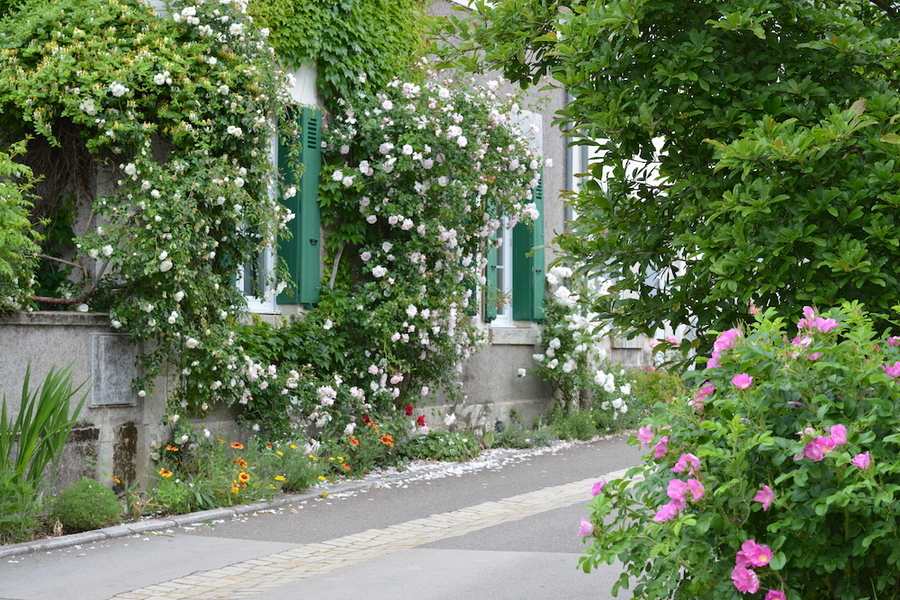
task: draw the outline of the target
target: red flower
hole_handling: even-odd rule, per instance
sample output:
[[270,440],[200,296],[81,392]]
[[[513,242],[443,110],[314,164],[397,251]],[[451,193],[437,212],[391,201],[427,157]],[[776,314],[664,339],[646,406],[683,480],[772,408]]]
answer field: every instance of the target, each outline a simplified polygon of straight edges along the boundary
[[352,470],[352,467],[346,463],[342,463],[342,465],[341,465],[344,469],[348,471]]
[[178,451],[179,449],[178,447],[171,445],[167,445],[166,448],[167,451]]
[[359,441],[358,439],[351,435],[350,434],[349,439],[350,443],[354,446],[358,446],[360,442]]
[[361,420],[364,424],[368,424],[367,425],[372,423],[370,416],[368,414],[364,414],[361,418]]
[[381,443],[390,447],[394,447],[394,441],[393,436],[389,435],[390,434],[386,434],[381,437]]
[[231,444],[231,448],[236,449],[244,449],[244,445],[238,442],[234,442],[232,443]]
[[414,408],[412,404],[407,403],[405,406],[405,412],[406,416],[412,416]]
[[426,426],[425,417],[424,415],[420,415],[419,417],[418,415],[416,422],[419,427],[423,427]]

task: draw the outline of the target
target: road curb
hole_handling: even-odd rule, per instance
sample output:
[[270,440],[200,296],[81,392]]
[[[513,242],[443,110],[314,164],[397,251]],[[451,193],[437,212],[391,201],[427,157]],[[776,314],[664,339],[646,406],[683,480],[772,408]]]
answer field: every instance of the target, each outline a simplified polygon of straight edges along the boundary
[[[193,525],[215,520],[233,518],[237,516],[275,508],[320,497],[325,493],[331,495],[360,490],[386,483],[390,484],[455,468],[463,463],[447,462],[385,475],[379,474],[363,480],[344,481],[332,484],[323,484],[301,494],[286,494],[268,502],[260,502],[247,505],[238,505],[117,525],[90,531],[0,546],[0,559],[106,541],[131,535],[163,531],[186,525]],[[545,447],[525,450],[508,449],[493,451],[491,457],[500,458],[553,451],[560,446],[553,445]]]

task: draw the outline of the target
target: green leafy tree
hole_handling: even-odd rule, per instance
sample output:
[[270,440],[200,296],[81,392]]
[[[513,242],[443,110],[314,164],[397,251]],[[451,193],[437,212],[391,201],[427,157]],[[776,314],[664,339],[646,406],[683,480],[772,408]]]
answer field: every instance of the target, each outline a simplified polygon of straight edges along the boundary
[[500,68],[523,86],[549,74],[572,94],[573,100],[559,116],[577,143],[591,145],[596,157],[579,192],[568,197],[580,218],[558,242],[586,272],[613,281],[612,294],[601,299],[597,309],[622,329],[651,334],[666,322],[722,330],[745,317],[749,309],[775,307],[787,314],[798,315],[803,304],[836,305],[843,301],[864,300],[872,312],[884,314],[895,301],[899,282],[894,267],[900,248],[896,218],[898,170],[898,16],[891,5],[865,1],[652,2],[643,0],[575,1],[515,0],[494,5],[478,2],[479,19],[451,18],[440,23],[441,34],[456,45],[444,50],[446,58],[470,69]]

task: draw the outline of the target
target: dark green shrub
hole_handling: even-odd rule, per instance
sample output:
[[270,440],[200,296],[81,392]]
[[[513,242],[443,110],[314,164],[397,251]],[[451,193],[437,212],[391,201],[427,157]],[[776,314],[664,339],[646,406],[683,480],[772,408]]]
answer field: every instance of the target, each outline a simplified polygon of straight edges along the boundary
[[463,461],[471,459],[480,454],[482,446],[474,434],[464,431],[453,432],[449,431],[433,430],[426,434],[413,437],[399,448],[398,453],[401,457],[411,459],[447,461]]
[[554,412],[552,423],[555,432],[560,440],[570,440],[574,439],[583,440],[587,440],[598,434],[598,428],[592,411],[576,411],[565,413],[560,410]]
[[120,521],[121,509],[116,494],[110,489],[95,480],[85,477],[72,486],[62,491],[55,499],[51,512],[51,520],[58,520],[66,532],[70,533],[95,529],[115,524]]
[[672,399],[683,397],[687,392],[684,382],[679,376],[662,369],[636,371],[632,373],[633,378],[632,393],[634,397],[641,400],[647,407],[651,407],[660,402],[668,402]]
[[493,435],[491,447],[496,448],[505,448],[524,449],[545,446],[549,445],[553,439],[554,435],[552,430],[547,427],[537,427],[533,429],[526,427],[516,423],[512,423]]

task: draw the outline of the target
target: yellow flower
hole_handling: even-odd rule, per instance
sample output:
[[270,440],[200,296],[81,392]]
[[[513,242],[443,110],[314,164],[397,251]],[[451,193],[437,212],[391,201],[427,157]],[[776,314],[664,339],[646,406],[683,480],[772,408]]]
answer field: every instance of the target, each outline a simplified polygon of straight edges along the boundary
[[297,449],[297,446],[293,444],[291,444],[290,443],[289,448],[293,449]]
[[238,476],[238,480],[243,483],[247,483],[250,479],[250,475],[244,472],[240,472]]
[[231,486],[231,490],[233,494],[238,494],[240,488],[234,483],[232,483]]
[[158,471],[158,474],[162,477],[166,478],[170,478],[173,476],[173,472],[167,469],[163,468]]
[[122,483],[120,479],[116,476],[113,476],[113,479],[116,484],[120,484]]
[[278,450],[276,450],[275,453],[279,456],[283,456],[283,452]]
[[326,480],[326,477],[322,475],[318,476],[318,478],[319,480],[324,481]]
[[282,482],[286,481],[286,477],[285,477],[281,475],[277,475],[273,478],[277,481],[281,481]]

